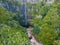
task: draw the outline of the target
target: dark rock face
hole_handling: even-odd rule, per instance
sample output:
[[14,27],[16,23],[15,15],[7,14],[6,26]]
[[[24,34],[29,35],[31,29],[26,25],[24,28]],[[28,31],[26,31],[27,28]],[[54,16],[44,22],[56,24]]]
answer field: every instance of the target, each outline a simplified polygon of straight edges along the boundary
[[[30,25],[30,21],[29,23],[28,19],[32,19],[33,18],[32,15],[27,15],[28,9],[26,5],[25,4],[21,5],[19,5],[15,2],[11,0],[4,0],[6,1],[0,0],[0,4],[1,6],[9,11],[16,13],[18,13],[17,16],[18,17],[14,17],[20,24],[21,25],[24,27],[29,27]],[[26,15],[25,13],[26,11]],[[23,17],[20,17],[21,16]]]
[[29,38],[31,41],[32,37],[32,36],[30,36]]

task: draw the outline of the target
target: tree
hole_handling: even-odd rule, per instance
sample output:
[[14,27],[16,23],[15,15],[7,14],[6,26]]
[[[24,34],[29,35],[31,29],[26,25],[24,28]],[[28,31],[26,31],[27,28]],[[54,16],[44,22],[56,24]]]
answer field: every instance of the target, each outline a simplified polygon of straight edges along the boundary
[[19,30],[15,28],[8,26],[4,24],[1,24],[0,27],[0,44],[3,45],[30,45],[30,44],[27,37],[26,33],[25,33],[21,31],[22,29]]
[[[39,23],[36,23],[39,22],[39,20],[35,19],[38,21],[34,23],[35,24],[37,24],[38,26],[39,27],[40,27],[40,32],[37,34],[35,34],[33,33],[36,38],[39,42],[41,42],[45,45],[55,45],[53,43],[58,39],[59,41],[58,37],[60,36],[58,36],[60,33],[60,12],[59,14],[60,10],[59,12],[60,8],[60,5],[59,7],[60,3],[56,3],[58,4],[52,4],[52,6],[51,6],[49,11],[48,11],[46,15],[43,19],[44,20],[40,21],[40,24],[39,26]],[[36,31],[38,31],[37,29]],[[36,26],[37,25],[35,25],[35,26]],[[33,30],[33,32],[34,32],[34,31]],[[57,44],[58,44],[58,43],[57,42]]]
[[26,34],[26,29],[24,27],[20,26],[19,22],[14,19],[14,17],[17,15],[14,13],[10,12],[5,9],[1,7],[0,8],[0,45],[31,45],[28,38]]
[[12,13],[1,7],[0,8],[0,23],[5,23],[9,20],[12,20],[15,15],[15,14]]

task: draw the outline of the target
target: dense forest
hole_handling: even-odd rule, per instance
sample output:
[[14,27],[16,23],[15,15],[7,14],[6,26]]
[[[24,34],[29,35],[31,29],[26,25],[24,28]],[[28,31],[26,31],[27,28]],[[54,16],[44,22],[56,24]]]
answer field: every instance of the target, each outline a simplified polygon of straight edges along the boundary
[[32,45],[28,36],[27,31],[26,31],[29,26],[32,26],[33,29],[31,31],[32,34],[38,42],[43,44],[44,45],[60,45],[60,0],[56,0],[54,3],[50,4],[47,4],[43,2],[45,1],[41,1],[37,3],[23,3],[23,5],[20,1],[19,3],[19,0],[0,0],[0,45]]

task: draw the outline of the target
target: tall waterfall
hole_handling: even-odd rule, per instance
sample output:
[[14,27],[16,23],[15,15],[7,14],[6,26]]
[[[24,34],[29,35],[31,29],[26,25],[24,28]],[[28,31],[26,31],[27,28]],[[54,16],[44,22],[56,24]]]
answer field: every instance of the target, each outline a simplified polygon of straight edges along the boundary
[[22,11],[21,11],[23,16],[24,24],[26,27],[28,24],[27,13],[27,8],[26,4],[23,4],[22,7]]

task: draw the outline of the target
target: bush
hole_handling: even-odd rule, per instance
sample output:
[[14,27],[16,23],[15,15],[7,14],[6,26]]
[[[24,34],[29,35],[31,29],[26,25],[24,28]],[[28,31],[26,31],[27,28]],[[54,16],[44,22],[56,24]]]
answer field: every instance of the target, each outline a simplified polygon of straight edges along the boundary
[[4,24],[1,24],[0,27],[0,44],[3,45],[29,45],[30,44],[27,37],[26,33],[21,32],[22,29],[18,30],[15,28],[11,28],[11,27]]
[[[58,2],[57,4],[53,4],[50,9],[45,15],[46,15],[40,22],[40,26],[39,24],[39,23],[36,23],[40,21],[38,20],[36,18],[37,22],[33,23],[37,25],[34,26],[38,25],[38,27],[40,27],[40,31],[38,35],[34,35],[37,39],[38,41],[43,43],[45,45],[53,45],[54,41],[58,39],[59,36],[57,35],[60,34],[60,12],[59,14],[60,10],[59,12],[60,8],[59,9],[60,5],[59,7],[60,4]],[[42,8],[41,10],[43,10]],[[42,14],[43,14],[43,13],[42,12]],[[33,32],[34,34],[34,31]]]
[[0,8],[0,23],[5,23],[9,20],[12,20],[15,15],[15,14],[12,13],[1,7]]
[[0,45],[30,45],[30,43],[25,31],[27,30],[21,26],[20,25],[18,22],[19,21],[14,20],[13,17],[17,15],[14,13],[12,13],[3,8],[0,8]]

